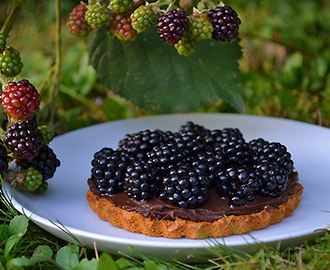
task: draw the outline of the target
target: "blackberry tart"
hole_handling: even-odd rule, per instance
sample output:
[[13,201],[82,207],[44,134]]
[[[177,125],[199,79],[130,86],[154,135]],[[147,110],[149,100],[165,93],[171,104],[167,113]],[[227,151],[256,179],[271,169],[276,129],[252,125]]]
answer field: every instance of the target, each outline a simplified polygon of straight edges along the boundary
[[150,236],[174,238],[189,238],[220,237],[244,233],[260,229],[279,222],[293,213],[299,204],[303,188],[298,181],[298,174],[295,170],[291,155],[283,144],[276,142],[269,142],[261,138],[247,142],[240,130],[231,128],[210,130],[189,121],[176,132],[156,130],[157,131],[144,130],[134,134],[127,134],[118,144],[118,149],[104,148],[93,155],[91,176],[88,180],[89,189],[85,195],[91,208],[103,220],[109,221],[113,225],[134,232]]

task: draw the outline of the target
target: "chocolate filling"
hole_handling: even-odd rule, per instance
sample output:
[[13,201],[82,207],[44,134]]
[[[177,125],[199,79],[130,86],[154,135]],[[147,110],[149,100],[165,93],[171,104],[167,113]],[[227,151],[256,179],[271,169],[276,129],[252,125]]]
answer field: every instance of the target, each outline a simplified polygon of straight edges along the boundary
[[288,197],[296,192],[295,186],[297,186],[298,176],[297,172],[292,172],[289,177],[286,190],[278,197],[273,198],[257,195],[253,202],[240,207],[230,207],[227,199],[219,196],[215,189],[209,189],[210,197],[209,199],[205,204],[193,209],[180,208],[163,201],[155,197],[151,200],[147,201],[137,201],[129,199],[126,192],[122,192],[115,195],[101,195],[97,190],[95,184],[95,179],[91,178],[88,180],[88,184],[91,191],[100,198],[100,197],[105,198],[111,202],[114,206],[119,207],[127,211],[135,211],[146,217],[153,219],[159,219],[174,220],[178,217],[184,219],[199,222],[205,221],[209,222],[213,222],[225,216],[234,215],[247,215],[259,212],[263,210],[269,211],[286,202]]

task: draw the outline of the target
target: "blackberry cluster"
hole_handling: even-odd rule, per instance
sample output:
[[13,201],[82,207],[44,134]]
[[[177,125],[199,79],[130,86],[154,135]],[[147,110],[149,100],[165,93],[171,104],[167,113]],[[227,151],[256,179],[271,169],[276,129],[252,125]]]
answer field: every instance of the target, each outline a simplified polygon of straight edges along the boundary
[[22,182],[18,184],[20,189],[30,192],[34,192],[37,188],[38,190],[39,186],[42,184],[42,176],[38,170],[32,167],[30,167],[25,170],[24,170]]
[[42,135],[35,122],[31,120],[26,121],[18,122],[12,125],[8,126],[6,135],[5,142],[7,146],[18,158],[30,160],[37,156],[41,147],[44,143]]
[[[259,139],[246,142],[240,130],[236,128],[228,128],[211,130],[192,122],[188,122],[179,128],[178,132],[156,130],[152,132],[148,129],[137,133],[129,134],[119,141],[117,150],[106,148],[96,153],[92,162],[92,175],[96,180],[96,186],[100,193],[113,195],[121,191],[125,191],[130,199],[139,200],[149,200],[156,197],[177,206],[184,208],[194,208],[208,200],[210,188],[215,189],[221,197],[227,198],[231,207],[241,207],[254,201],[256,196],[278,197],[286,190],[289,176],[293,169],[293,162],[290,154],[284,145]],[[108,192],[110,180],[103,175],[109,173],[109,161],[121,177],[113,180],[113,185],[121,187],[112,192]],[[114,165],[111,160],[114,155],[121,166]]]
[[184,11],[179,11],[176,9],[174,9],[169,11],[163,15],[158,19],[157,27],[157,31],[159,34],[161,39],[168,42],[173,45],[177,44],[184,36],[187,32],[189,27],[189,20],[186,15]]
[[50,143],[53,140],[55,132],[54,134],[54,132],[49,126],[43,125],[44,126],[39,126],[38,128],[40,131],[44,140],[44,144],[46,145]]
[[12,47],[8,47],[6,48],[0,52],[0,72],[3,76],[8,77],[14,77],[18,75],[21,71],[23,67],[23,63],[21,61],[20,53]]
[[73,36],[81,37],[85,36],[89,33],[91,28],[87,22],[85,18],[85,14],[87,10],[87,8],[86,4],[82,3],[78,5],[70,12],[69,18],[67,22],[67,26],[70,34],[75,35]]
[[212,33],[212,36],[215,40],[223,42],[230,42],[236,39],[238,36],[239,25],[241,24],[241,20],[238,17],[237,13],[229,6],[219,6],[214,9],[212,9],[208,12],[208,16],[212,24],[214,29]]
[[189,37],[190,36],[185,36],[176,44],[174,46],[179,54],[182,55],[187,56],[193,53],[195,50],[197,42]]
[[192,40],[199,41],[212,38],[213,26],[208,17],[207,14],[199,13],[193,13],[193,14],[189,16],[189,30],[188,34],[189,34]]

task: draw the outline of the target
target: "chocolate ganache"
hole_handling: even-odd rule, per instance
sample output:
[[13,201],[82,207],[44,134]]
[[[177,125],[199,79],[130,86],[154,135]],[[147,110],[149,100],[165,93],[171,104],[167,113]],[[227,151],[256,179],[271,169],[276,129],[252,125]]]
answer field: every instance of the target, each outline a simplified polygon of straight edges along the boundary
[[126,192],[121,192],[115,195],[102,195],[97,191],[94,178],[90,178],[88,181],[89,188],[98,198],[102,197],[112,202],[114,206],[119,207],[127,211],[135,211],[146,217],[153,219],[159,219],[174,220],[178,217],[184,219],[199,222],[205,221],[208,222],[213,222],[225,216],[234,215],[247,215],[259,212],[263,210],[270,211],[271,209],[283,204],[287,201],[288,197],[296,192],[298,177],[298,173],[293,170],[289,177],[286,189],[280,196],[273,198],[257,195],[253,202],[239,207],[233,207],[229,206],[228,199],[219,196],[215,189],[209,189],[210,197],[208,201],[199,207],[190,209],[177,207],[155,197],[151,200],[146,201],[144,200],[138,201],[129,199]]

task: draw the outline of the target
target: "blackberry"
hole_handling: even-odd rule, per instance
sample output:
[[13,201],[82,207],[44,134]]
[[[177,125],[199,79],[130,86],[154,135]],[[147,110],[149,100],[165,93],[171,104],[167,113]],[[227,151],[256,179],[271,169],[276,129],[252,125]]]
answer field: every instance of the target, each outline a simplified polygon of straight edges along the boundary
[[135,40],[137,36],[137,31],[133,29],[131,22],[132,24],[132,22],[130,17],[131,13],[123,13],[119,14],[116,14],[110,23],[110,30],[108,31],[112,31],[112,34],[120,40],[125,40],[123,41],[131,40]]
[[109,5],[112,9],[114,13],[123,13],[127,12],[130,8],[130,6],[133,2],[133,0],[111,0]]
[[75,36],[80,37],[86,36],[90,31],[91,29],[85,18],[85,14],[87,10],[87,8],[86,4],[82,3],[78,5],[70,12],[69,19],[68,18],[67,25],[69,33]]
[[48,126],[44,125],[45,126],[39,126],[38,129],[40,130],[44,140],[44,144],[46,145],[50,143],[53,139],[54,135],[54,131]]
[[9,82],[7,86],[4,87],[4,90],[0,97],[0,101],[4,109],[4,112],[12,118],[22,120],[27,119],[31,119],[39,110],[40,101],[39,98],[39,94],[35,87],[27,80],[22,80],[18,82]]
[[180,167],[171,169],[168,175],[165,176],[163,180],[163,188],[159,196],[160,199],[167,201],[172,204],[178,206],[182,208],[193,208],[197,206],[206,202],[209,198],[208,188],[209,184],[209,179],[204,175],[202,171],[194,168],[188,165],[181,165]]
[[34,192],[42,183],[42,176],[38,171],[38,170],[32,167],[30,167],[25,170],[24,169],[24,173],[19,175],[19,176],[23,175],[22,179],[18,181],[18,187],[23,190],[30,192]]
[[139,33],[143,32],[147,30],[152,26],[155,24],[157,17],[156,12],[157,14],[157,6],[154,4],[151,4],[147,5],[142,5],[136,9],[134,11],[131,15],[130,17],[132,22],[132,27]]
[[4,50],[6,46],[7,42],[6,41],[6,37],[2,34],[0,34],[0,51]]
[[206,132],[208,131],[204,126],[196,124],[190,121],[188,121],[188,122],[181,126],[180,127],[179,132],[181,132],[181,133],[185,131],[196,131],[201,135],[202,135]]
[[104,148],[94,154],[94,157],[91,163],[92,165],[92,175],[96,180],[96,187],[99,192],[103,194],[113,195],[123,190],[124,190],[124,179],[126,170],[129,163],[129,158],[124,154],[111,148]]
[[20,53],[12,47],[8,47],[1,51],[0,56],[0,72],[3,76],[8,77],[14,77],[18,75],[21,71],[23,67],[23,63],[21,61]]
[[44,146],[40,148],[38,155],[31,160],[30,161],[22,159],[18,160],[17,163],[21,166],[26,169],[31,166],[39,171],[42,176],[42,180],[45,181],[53,177],[56,171],[57,167],[61,166],[60,165],[60,161],[57,157],[56,155],[50,147],[46,145],[44,145]]
[[196,41],[191,39],[188,37],[183,37],[178,43],[174,45],[174,46],[179,54],[182,55],[187,56],[191,54],[195,51],[196,45]]
[[134,161],[138,159],[142,159],[146,158],[148,153],[156,146],[162,144],[164,141],[163,132],[159,130],[151,131],[148,129],[137,133],[129,134],[125,135],[123,139],[119,141],[118,146],[118,150],[125,153]]
[[189,30],[188,34],[189,36],[192,40],[199,41],[212,38],[213,26],[208,17],[207,14],[199,13],[193,13],[193,14],[189,16]]
[[94,29],[103,27],[111,18],[110,11],[107,7],[105,3],[101,2],[96,2],[87,6],[87,9],[85,13],[85,19],[90,27]]
[[252,145],[258,142],[259,142],[260,145],[254,150],[252,150],[252,159],[254,163],[255,164],[259,164],[265,162],[269,162],[273,163],[281,168],[285,174],[290,174],[293,167],[293,162],[291,158],[291,155],[287,150],[286,146],[282,145],[281,143],[275,142],[270,142],[258,140],[257,142],[252,141],[251,143],[250,141],[250,149],[254,149]]
[[4,145],[2,140],[0,140],[0,173],[7,170],[8,168],[8,159],[6,147]]
[[152,168],[145,160],[139,160],[128,166],[125,176],[124,182],[128,197],[138,201],[143,200],[147,200],[151,199],[154,195],[157,196],[159,192],[161,184],[161,178],[156,176],[155,172]]
[[169,11],[163,15],[158,19],[157,30],[159,34],[161,39],[170,43],[173,45],[177,44],[184,36],[187,32],[189,27],[189,21],[184,11],[179,11],[175,9]]
[[156,170],[157,174],[162,175],[164,175],[168,173],[171,167],[175,167],[176,166],[184,159],[185,155],[185,153],[175,144],[174,144],[168,143],[170,144],[158,145],[160,146],[155,146],[152,150],[148,155],[148,163]]
[[189,131],[182,131],[176,134],[175,139],[175,141],[179,148],[180,148],[184,151],[189,155],[195,154],[204,150],[203,138],[201,134],[198,130],[193,130]]
[[48,188],[48,182],[42,181],[42,182],[38,188],[34,191],[36,194],[43,195],[46,191]]
[[44,142],[42,135],[35,122],[31,120],[26,121],[18,122],[12,125],[7,128],[7,133],[5,138],[5,142],[8,148],[19,158],[30,160],[37,156]]
[[226,141],[231,140],[238,140],[243,139],[243,135],[239,129],[235,128],[225,128],[221,130],[219,129],[211,130],[210,132],[206,132],[204,135],[205,144],[211,147],[214,147],[216,144],[228,142]]
[[280,168],[274,164],[269,162],[263,162],[254,166],[254,170],[259,186],[259,193],[264,196],[272,197],[276,197],[280,195],[286,188],[286,184],[288,180],[288,175]]
[[212,24],[214,29],[212,33],[212,36],[215,40],[223,42],[230,42],[237,38],[238,36],[239,25],[241,24],[241,20],[238,17],[237,13],[229,6],[219,6],[213,9],[208,12],[208,16]]

